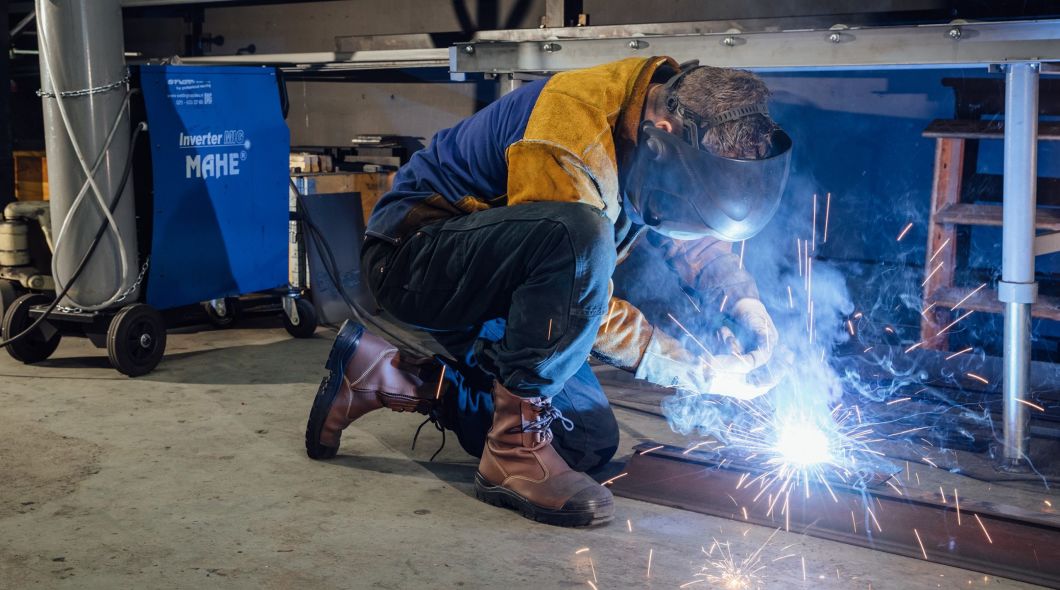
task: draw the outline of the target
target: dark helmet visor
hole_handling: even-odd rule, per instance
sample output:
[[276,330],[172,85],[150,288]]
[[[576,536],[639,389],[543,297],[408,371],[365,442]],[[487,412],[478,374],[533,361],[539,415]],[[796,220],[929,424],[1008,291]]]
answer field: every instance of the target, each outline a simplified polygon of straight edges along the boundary
[[784,131],[779,129],[773,132],[770,155],[760,159],[727,158],[688,144],[682,138],[648,124],[642,127],[641,145],[644,149],[638,156],[636,178],[640,186],[629,188],[640,191],[639,199],[646,222],[657,230],[675,236],[690,237],[712,235],[727,241],[745,240],[759,233],[776,213],[789,175],[792,141]]

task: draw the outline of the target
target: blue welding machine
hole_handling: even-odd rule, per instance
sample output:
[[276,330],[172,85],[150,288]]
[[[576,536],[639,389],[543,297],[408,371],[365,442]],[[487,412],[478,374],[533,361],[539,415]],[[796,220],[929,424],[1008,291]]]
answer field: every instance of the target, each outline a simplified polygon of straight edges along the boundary
[[282,112],[276,70],[269,68],[243,67],[142,66],[139,73],[149,128],[153,192],[151,239],[151,262],[147,283],[146,302],[160,310],[285,286],[288,279],[288,172],[290,137]]
[[282,105],[286,94],[274,68],[251,67],[140,66],[132,73],[142,92],[142,104],[135,100],[131,113],[134,122],[146,120],[150,150],[142,139],[133,148],[136,226],[139,259],[147,261],[130,291],[140,295],[119,298],[120,309],[86,310],[60,307],[44,294],[29,294],[15,301],[4,316],[2,339],[21,334],[6,346],[10,355],[26,364],[43,361],[53,353],[64,335],[86,336],[97,346],[106,347],[112,366],[131,377],[151,372],[162,358],[166,341],[166,310],[171,319],[188,306],[223,301],[245,294],[282,289],[289,333],[310,336],[316,321],[309,300],[300,299],[288,285],[289,197],[289,136]]

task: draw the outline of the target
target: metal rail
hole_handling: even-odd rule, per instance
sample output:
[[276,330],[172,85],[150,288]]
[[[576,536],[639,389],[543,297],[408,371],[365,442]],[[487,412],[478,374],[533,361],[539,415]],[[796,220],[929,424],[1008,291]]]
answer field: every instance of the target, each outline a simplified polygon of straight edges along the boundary
[[680,61],[697,59],[706,64],[766,70],[843,68],[976,67],[999,63],[1028,63],[1056,59],[1060,54],[1060,27],[1055,20],[1024,21],[908,26],[846,28],[743,33],[735,32],[654,35],[633,33],[629,37],[511,41],[477,41],[457,44],[450,49],[451,70],[454,74],[559,71],[587,67],[627,56],[648,55],[668,55]]
[[615,479],[612,488],[615,495],[799,533],[1050,587],[1060,587],[1060,521],[1013,507],[967,500],[940,502],[940,498],[909,490],[898,493],[831,485],[834,496],[820,484],[810,484],[808,496],[801,487],[784,500],[774,502],[765,494],[759,496],[759,485],[745,483],[758,475],[743,468],[726,467],[714,458],[674,447],[645,443],[637,446],[625,476]]
[[293,69],[310,69],[315,68],[331,70],[375,70],[384,69],[446,67],[448,63],[448,50],[444,48],[430,48],[426,49],[404,49],[370,50],[347,52],[321,52],[233,55],[184,57],[180,58],[180,64],[211,64],[242,65],[264,64],[289,66]]

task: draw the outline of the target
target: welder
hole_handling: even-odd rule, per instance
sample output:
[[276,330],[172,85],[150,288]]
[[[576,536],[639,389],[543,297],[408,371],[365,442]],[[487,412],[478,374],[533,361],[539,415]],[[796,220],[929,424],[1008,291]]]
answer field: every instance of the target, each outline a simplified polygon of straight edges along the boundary
[[[778,335],[751,276],[741,266],[731,244],[757,234],[775,213],[788,175],[791,141],[768,115],[768,87],[751,72],[686,64],[657,57],[627,59],[527,83],[451,128],[441,131],[397,173],[392,190],[378,202],[369,220],[362,255],[362,274],[380,306],[398,319],[429,331],[450,355],[419,359],[349,321],[340,331],[325,366],[330,372],[316,393],[307,427],[307,452],[315,460],[336,456],[342,430],[366,413],[379,408],[423,414],[457,436],[463,448],[480,459],[475,485],[477,498],[544,523],[573,527],[607,522],[614,513],[612,493],[585,473],[605,465],[618,449],[617,421],[588,363],[590,357],[633,372],[638,379],[693,392],[754,397],[771,389],[769,363]],[[635,306],[612,296],[614,267],[644,235],[660,248],[681,283],[714,311],[724,299],[731,327],[750,335],[743,349],[731,336],[732,352],[710,356],[654,327]]]

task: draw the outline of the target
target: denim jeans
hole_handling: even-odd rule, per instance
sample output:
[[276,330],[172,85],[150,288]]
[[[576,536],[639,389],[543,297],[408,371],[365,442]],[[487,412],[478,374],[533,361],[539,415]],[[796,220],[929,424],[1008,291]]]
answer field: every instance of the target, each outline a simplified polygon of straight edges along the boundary
[[457,418],[450,423],[465,450],[480,456],[492,418],[492,383],[496,379],[516,395],[548,397],[575,425],[569,433],[557,422],[553,424],[554,446],[573,468],[587,470],[606,463],[618,448],[617,422],[586,361],[608,304],[608,284],[616,263],[612,226],[599,210],[580,203],[544,202],[486,210],[429,224],[396,244],[368,238],[361,259],[369,286],[381,307],[400,320],[431,332],[454,358],[447,373],[456,394],[446,398]]

